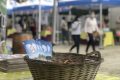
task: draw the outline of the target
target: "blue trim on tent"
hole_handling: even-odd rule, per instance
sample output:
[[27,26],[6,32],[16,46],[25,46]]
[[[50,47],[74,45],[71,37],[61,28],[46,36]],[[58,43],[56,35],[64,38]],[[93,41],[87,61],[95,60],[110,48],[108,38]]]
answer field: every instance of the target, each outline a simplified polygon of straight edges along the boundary
[[58,6],[60,7],[73,6],[83,6],[84,7],[86,5],[97,4],[95,5],[103,4],[103,6],[113,7],[118,6],[120,6],[120,0],[75,0],[73,1],[67,1],[59,2]]
[[67,6],[74,6],[83,5],[96,4],[100,3],[100,1],[98,0],[94,1],[90,0],[78,0],[74,1],[69,1],[59,2],[58,6],[60,7]]
[[[37,5],[33,5],[35,6],[30,6],[18,7],[13,9],[14,12],[21,11],[30,11],[39,10],[39,6]],[[41,6],[42,10],[48,10],[52,9],[52,6]]]
[[[17,12],[24,11],[22,12],[29,11],[39,10],[39,6],[37,5],[33,5],[35,6],[27,6],[21,7],[17,7],[13,9],[9,9],[7,10],[7,14],[10,15],[14,12]],[[41,6],[42,10],[47,11],[51,10],[53,7],[51,6]]]
[[[101,2],[103,4],[103,8],[115,7],[120,6],[120,0],[77,0],[71,1],[67,0],[69,1],[59,2],[58,7],[63,8],[63,9],[61,10],[66,11],[70,9],[64,9],[64,7],[75,6],[80,6],[80,8],[87,9],[91,8],[95,8],[99,9],[99,6]],[[8,14],[12,14],[13,10],[14,12],[21,11],[32,11],[40,9],[39,8],[39,6],[37,5],[33,5],[35,6],[26,6],[15,8],[12,10],[8,10]],[[49,10],[53,8],[53,6],[42,6],[42,10]]]

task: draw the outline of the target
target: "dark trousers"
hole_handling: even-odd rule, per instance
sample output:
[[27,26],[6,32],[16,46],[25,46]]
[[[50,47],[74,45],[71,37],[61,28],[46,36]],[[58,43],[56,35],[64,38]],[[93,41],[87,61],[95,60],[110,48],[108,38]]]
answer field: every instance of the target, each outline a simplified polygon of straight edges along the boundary
[[67,40],[69,44],[69,31],[62,29],[62,41],[64,45],[64,41]]
[[80,35],[72,35],[72,38],[74,42],[74,44],[70,49],[71,52],[72,50],[73,49],[76,47],[77,49],[77,53],[79,53],[80,40]]
[[87,44],[86,53],[87,53],[91,44],[93,51],[95,51],[95,41],[92,33],[88,33],[89,40]]

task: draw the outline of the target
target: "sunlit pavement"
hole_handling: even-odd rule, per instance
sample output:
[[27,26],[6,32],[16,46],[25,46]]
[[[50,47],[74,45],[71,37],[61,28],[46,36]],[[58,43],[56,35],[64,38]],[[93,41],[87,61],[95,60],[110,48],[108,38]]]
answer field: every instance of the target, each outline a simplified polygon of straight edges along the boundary
[[[114,46],[116,47],[111,46],[109,47],[107,47],[103,49],[96,49],[99,50],[102,54],[103,59],[104,57],[104,62],[102,64],[98,73],[98,75],[97,75],[95,80],[120,80],[120,46]],[[29,71],[25,72],[27,71],[23,72],[15,72],[11,73],[10,71],[10,73],[6,73],[0,72],[0,80],[33,80],[31,75]],[[54,51],[57,52],[69,52],[69,47],[70,49],[71,45],[57,45],[54,47]],[[80,48],[80,52],[81,54],[85,54],[85,46],[81,46]],[[73,50],[73,52],[74,54],[75,50]]]

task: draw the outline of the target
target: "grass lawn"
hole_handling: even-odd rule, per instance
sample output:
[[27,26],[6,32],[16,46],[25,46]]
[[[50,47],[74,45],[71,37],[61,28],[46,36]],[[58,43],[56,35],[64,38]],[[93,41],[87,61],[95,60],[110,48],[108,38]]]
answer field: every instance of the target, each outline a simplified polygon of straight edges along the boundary
[[[16,72],[4,73],[0,72],[0,80],[33,80],[29,78],[31,78],[31,75],[29,71],[24,71],[26,72]],[[120,80],[120,78],[118,77],[106,75],[102,74],[98,74],[96,77],[96,80]]]
[[31,73],[28,71],[24,71],[26,72],[12,72],[6,73],[0,72],[0,80],[28,80],[26,79],[31,77]]

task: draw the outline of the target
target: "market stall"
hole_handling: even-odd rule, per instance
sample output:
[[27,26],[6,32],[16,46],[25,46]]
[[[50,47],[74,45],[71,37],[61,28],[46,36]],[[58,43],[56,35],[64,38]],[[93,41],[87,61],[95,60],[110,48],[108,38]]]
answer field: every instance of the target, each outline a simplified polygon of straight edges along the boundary
[[13,24],[12,26],[15,26],[15,14],[23,14],[24,13],[29,14],[30,13],[34,15],[32,16],[36,15],[35,20],[38,21],[36,27],[37,25],[36,33],[38,34],[37,37],[40,37],[41,28],[42,20],[41,21],[42,17],[43,14],[45,14],[41,12],[47,12],[47,13],[51,11],[52,11],[53,4],[53,0],[48,1],[50,0],[46,1],[48,0],[28,0],[23,2],[19,2],[14,0],[8,0],[8,6],[12,6],[12,9],[9,9],[13,11],[11,12],[12,16],[12,20]]
[[[7,0],[7,4],[8,14],[11,15],[12,15],[12,28],[8,29],[7,30],[8,35],[6,36],[13,39],[13,52],[14,54],[18,53],[16,54],[20,53],[24,53],[23,47],[22,45],[22,41],[27,40],[28,38],[28,36],[30,40],[31,39],[33,38],[32,34],[28,31],[25,31],[18,33],[17,29],[16,31],[15,28],[17,26],[19,26],[18,23],[17,19],[15,15],[16,14],[22,14],[20,13],[25,14],[23,13],[29,14],[29,13],[33,15],[31,16],[34,16],[36,23],[35,25],[36,29],[37,30],[33,30],[36,32],[37,36],[37,38],[40,37],[41,27],[42,22],[46,23],[49,21],[45,20],[49,17],[48,14],[45,13],[49,13],[52,9],[53,5],[53,0],[49,1],[45,0],[29,0],[22,2],[18,2],[14,0]],[[32,24],[27,23],[27,27],[28,26]],[[41,15],[45,15],[44,17]],[[28,22],[26,21],[22,20],[25,22]],[[24,27],[23,25],[22,27]],[[25,39],[26,37],[27,39]]]
[[[103,20],[102,16],[103,10],[104,9],[112,7],[120,6],[120,1],[118,0],[59,0],[58,3],[58,7],[63,9],[63,11],[65,7],[65,10],[67,6],[68,8],[66,9],[70,10],[71,7],[77,7],[78,8],[79,7],[81,9],[88,9],[86,10],[91,9],[99,9],[100,11],[100,27],[101,31],[103,31],[102,26],[102,21],[103,23],[102,19]],[[100,44],[101,48],[103,45],[103,38],[104,37],[100,36]]]
[[[25,40],[33,39],[32,35],[30,34],[32,33],[19,33],[13,29],[14,28],[15,24],[14,25],[15,21],[14,22],[15,17],[14,14],[17,13],[15,14],[19,13],[24,12],[28,11],[26,12],[31,12],[35,11],[37,15],[39,12],[39,22],[38,20],[39,25],[39,29],[36,30],[40,30],[37,32],[40,32],[41,26],[41,11],[47,11],[52,9],[51,2],[48,2],[44,0],[42,0],[42,5],[40,1],[39,3],[39,0],[27,0],[27,2],[20,3],[16,2],[14,1],[16,0],[7,0],[7,13],[8,15],[12,15],[12,20],[13,24],[12,25],[13,28],[12,29],[11,27],[8,31],[9,38],[11,38],[11,40],[8,40],[8,38],[5,40],[0,42],[0,54],[1,52],[0,57],[0,71],[6,72],[21,71],[28,70],[28,67],[26,63],[23,58],[26,55],[22,53],[25,53],[22,43]],[[11,41],[11,43],[8,42]]]

